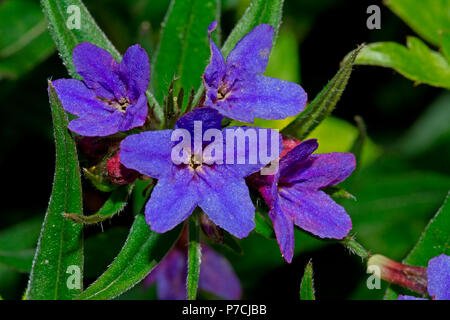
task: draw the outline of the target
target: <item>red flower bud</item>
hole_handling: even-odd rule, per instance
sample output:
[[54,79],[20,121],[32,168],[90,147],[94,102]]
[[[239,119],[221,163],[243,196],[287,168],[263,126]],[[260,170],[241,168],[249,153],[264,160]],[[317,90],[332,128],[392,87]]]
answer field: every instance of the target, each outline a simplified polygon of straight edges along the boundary
[[107,167],[108,174],[110,178],[112,183],[116,185],[120,185],[133,183],[137,178],[139,174],[137,171],[127,168],[120,163],[119,152],[115,156],[108,160],[106,167]]
[[385,281],[405,287],[421,294],[427,294],[427,269],[423,267],[405,265],[381,255],[373,255],[368,261],[368,270],[372,272],[374,271],[374,267],[378,267],[380,272],[379,276]]

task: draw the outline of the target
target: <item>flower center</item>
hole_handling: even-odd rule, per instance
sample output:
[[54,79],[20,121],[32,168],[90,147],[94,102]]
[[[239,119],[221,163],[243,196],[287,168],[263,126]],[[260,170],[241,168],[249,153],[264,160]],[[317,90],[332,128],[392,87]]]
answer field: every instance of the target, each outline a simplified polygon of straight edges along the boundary
[[224,85],[223,85],[218,88],[217,99],[218,101],[222,101],[225,100],[230,93],[230,90],[228,90],[228,87]]
[[105,101],[108,105],[109,106],[114,109],[117,110],[122,113],[125,113],[127,109],[130,104],[129,100],[126,98],[121,98],[121,99],[117,101],[118,100],[108,101],[110,100]]
[[194,154],[192,154],[190,159],[189,166],[191,168],[194,170],[195,170],[203,165],[202,164],[201,159],[199,159],[197,158],[199,157]]

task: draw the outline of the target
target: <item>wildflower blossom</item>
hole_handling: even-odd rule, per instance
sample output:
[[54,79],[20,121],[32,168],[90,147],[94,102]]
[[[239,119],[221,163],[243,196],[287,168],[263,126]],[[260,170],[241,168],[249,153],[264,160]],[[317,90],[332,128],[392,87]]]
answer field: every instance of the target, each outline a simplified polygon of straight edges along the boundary
[[287,262],[291,262],[294,250],[294,224],[311,233],[322,238],[330,238],[341,239],[347,235],[352,226],[351,219],[343,207],[337,204],[324,192],[319,189],[334,185],[346,179],[355,168],[355,157],[349,153],[311,154],[319,147],[315,138],[303,142],[284,154],[279,163],[279,170],[275,175],[262,177],[255,174],[249,179],[259,190],[270,209],[269,215],[272,221],[279,246],[282,254]]
[[262,24],[256,27],[238,42],[225,61],[224,57],[216,45],[210,38],[217,25],[215,20],[208,28],[208,35],[210,40],[211,60],[205,71],[203,77],[206,88],[206,96],[205,105],[216,109],[222,115],[233,119],[250,123],[254,121],[254,117],[266,119],[281,119],[298,114],[304,109],[307,99],[305,91],[297,84],[270,77],[262,76],[267,65],[272,45],[273,27],[266,24]]
[[[183,221],[199,206],[214,223],[239,238],[245,237],[255,226],[254,217],[255,209],[249,195],[249,190],[243,178],[259,170],[272,160],[277,157],[279,153],[275,154],[265,162],[259,160],[255,165],[248,162],[243,164],[233,163],[211,163],[206,153],[195,149],[192,145],[184,156],[184,162],[176,163],[172,160],[172,149],[179,144],[171,141],[174,130],[163,130],[159,131],[149,131],[129,136],[121,142],[120,155],[121,163],[128,168],[136,170],[145,175],[159,179],[145,208],[146,220],[153,231],[162,233],[171,229]],[[194,132],[194,122],[199,120],[202,124],[202,135],[209,129],[217,129],[221,139],[230,128],[220,131],[221,116],[212,108],[199,108],[185,115],[177,121],[176,128]],[[233,144],[235,148],[231,151],[238,154],[248,153],[248,150],[239,150],[239,144]],[[256,128],[249,128],[241,130],[253,130]],[[223,152],[224,160],[227,152]],[[278,135],[276,131],[268,130]]]
[[76,46],[73,51],[73,60],[77,73],[82,77],[83,81],[72,79],[60,79],[53,82],[55,89],[64,109],[68,112],[79,117],[70,122],[68,128],[72,131],[83,136],[107,136],[121,131],[125,131],[141,126],[145,123],[148,111],[146,93],[149,82],[150,70],[148,57],[144,49],[137,45],[132,46],[127,50],[120,63],[116,62],[109,52],[90,43],[85,42]]

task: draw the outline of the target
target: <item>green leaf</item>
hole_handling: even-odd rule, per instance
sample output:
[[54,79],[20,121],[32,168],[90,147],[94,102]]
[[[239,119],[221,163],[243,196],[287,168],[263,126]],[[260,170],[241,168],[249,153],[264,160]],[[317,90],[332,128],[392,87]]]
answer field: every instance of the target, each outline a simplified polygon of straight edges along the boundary
[[146,277],[149,273],[164,257],[171,248],[181,233],[182,224],[174,229],[163,234],[152,232],[146,222],[144,215],[137,215],[124,246],[107,270],[91,285],[76,298],[78,300],[102,300],[115,298],[130,289]]
[[[327,118],[308,135],[307,139],[314,138],[318,139],[319,146],[317,150],[318,153],[343,152],[349,152],[354,147],[355,143],[359,138],[359,130],[349,122],[332,116]],[[359,166],[363,167],[370,164],[380,156],[381,150],[371,139],[367,137],[362,147]]]
[[441,49],[448,62],[450,63],[450,31],[442,34]]
[[30,272],[32,262],[34,255],[35,249],[39,235],[42,222],[42,218],[39,217],[21,222],[7,229],[0,231],[0,264],[4,264],[21,272]]
[[311,103],[306,110],[301,113],[298,118],[288,125],[282,132],[296,137],[301,140],[302,140],[310,133],[325,119],[329,116],[335,107],[345,89],[351,74],[354,62],[362,47],[361,46],[355,50],[345,59],[341,68],[333,78],[322,90]]
[[202,252],[201,254],[200,233],[200,229],[197,214],[189,219],[189,225],[188,229],[189,233],[188,254],[188,260],[187,283],[187,296],[188,300],[195,300],[197,296],[199,278],[200,272],[201,260]]
[[362,169],[357,176],[342,184],[354,194],[357,195],[357,201],[344,199],[340,199],[339,203],[346,209],[352,219],[353,227],[352,232],[358,235],[358,240],[364,247],[369,248],[373,252],[388,253],[391,258],[395,260],[401,259],[413,245],[437,206],[441,203],[442,199],[450,188],[450,178],[444,175],[430,172],[414,171],[406,167],[406,163],[401,162],[399,167],[395,166],[390,168],[379,161],[368,167]]
[[17,0],[11,0],[0,3],[0,79],[5,78],[15,79],[31,69],[51,55],[56,50],[48,31],[44,15],[37,4],[31,1]]
[[396,14],[403,20],[416,32],[423,38],[438,47],[440,43],[440,35],[445,31],[450,31],[450,2],[447,0],[385,0],[384,3]]
[[300,291],[300,299],[303,300],[315,300],[315,293],[313,281],[313,268],[312,261],[310,260],[307,265],[304,271],[304,274],[301,282]]
[[56,164],[53,188],[47,212],[42,227],[38,245],[31,272],[27,292],[27,299],[70,299],[79,293],[81,289],[69,289],[66,283],[68,276],[66,272],[69,266],[76,266],[80,269],[82,278],[83,262],[83,248],[82,227],[64,218],[62,214],[68,212],[82,214],[82,195],[80,173],[75,143],[67,129],[68,122],[66,114],[63,109],[51,82],[49,82],[49,94],[54,130],[56,149]]
[[279,27],[281,23],[282,14],[283,0],[253,0],[226,40],[221,50],[225,58],[235,46],[237,42],[259,24],[271,24],[274,28],[274,35],[273,42],[274,44],[277,37]]
[[323,191],[332,197],[337,198],[343,198],[356,200],[356,197],[349,193],[348,191],[341,187],[337,186],[330,186],[322,189],[322,191]]
[[159,47],[154,58],[152,80],[152,85],[157,101],[162,104],[170,83],[176,77],[180,77],[174,84],[175,95],[180,88],[184,88],[185,92],[189,92],[192,88],[197,89],[201,84],[201,77],[208,62],[210,54],[209,43],[207,35],[207,28],[211,22],[220,18],[220,5],[218,0],[172,0],[164,22]]
[[424,83],[433,86],[450,89],[450,64],[443,55],[438,52],[431,50],[421,39],[414,37],[407,37],[407,47],[394,42],[381,42],[368,45],[364,48],[358,56],[355,63],[359,65],[371,65],[385,67],[394,69],[405,77],[417,83]]
[[131,185],[125,185],[119,187],[112,191],[109,197],[97,213],[87,216],[82,216],[75,214],[69,213],[65,213],[64,216],[72,221],[84,224],[95,224],[110,219],[114,216],[122,211],[126,205],[130,194],[132,190],[133,186]]
[[450,141],[450,128],[448,124],[450,123],[450,92],[445,92],[434,101],[431,104],[408,130],[400,140],[398,143],[398,149],[402,152],[409,156],[416,155],[426,151],[441,140]]
[[272,49],[268,65],[264,74],[267,76],[281,79],[292,82],[299,83],[300,81],[300,61],[297,37],[296,33],[285,24],[281,28],[275,44]]
[[[450,255],[450,239],[448,232],[450,229],[450,191],[444,201],[444,202],[434,217],[430,221],[425,229],[416,245],[403,261],[404,264],[427,267],[430,259],[442,254]],[[389,287],[386,292],[385,299],[397,299],[398,293],[394,287]]]
[[[41,0],[41,5],[47,18],[51,34],[65,66],[72,77],[78,79],[82,78],[76,73],[72,58],[72,53],[75,46],[83,42],[89,42],[98,46],[110,52],[114,58],[119,62],[122,58],[120,54],[96,23],[91,15],[81,0]],[[68,19],[75,13],[68,13],[69,6],[75,6],[79,8],[81,20],[80,25],[80,29],[69,29],[67,26]],[[150,105],[154,107],[155,115],[161,119],[162,109],[156,101],[150,91],[147,91],[147,97]]]
[[272,226],[269,222],[265,217],[261,211],[262,209],[263,208],[257,207],[255,214],[255,231],[267,238],[273,239],[275,238],[275,234]]

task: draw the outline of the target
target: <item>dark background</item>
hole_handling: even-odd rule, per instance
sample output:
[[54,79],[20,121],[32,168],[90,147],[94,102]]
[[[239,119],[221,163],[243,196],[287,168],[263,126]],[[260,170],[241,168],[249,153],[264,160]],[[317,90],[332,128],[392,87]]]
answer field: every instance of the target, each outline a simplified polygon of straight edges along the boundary
[[[358,199],[358,189],[367,192],[370,179],[376,179],[382,189],[384,174],[388,175],[414,171],[425,177],[426,183],[416,186],[420,192],[431,192],[433,196],[412,220],[404,220],[404,224],[414,223],[416,227],[406,237],[401,237],[388,245],[399,248],[392,256],[400,260],[419,238],[420,231],[442,202],[448,188],[449,158],[448,140],[429,147],[425,152],[412,156],[402,155],[397,149],[398,143],[409,128],[444,90],[424,85],[417,86],[392,70],[374,67],[357,66],[333,116],[352,122],[355,115],[363,116],[370,138],[385,152],[374,164],[359,173],[360,184],[350,190]],[[55,52],[45,61],[17,80],[0,80],[0,133],[2,144],[0,155],[2,186],[2,207],[0,217],[0,230],[33,216],[44,216],[48,202],[54,173],[54,146],[50,112],[46,90],[48,78],[56,79],[68,76],[58,56]],[[404,44],[407,35],[414,35],[413,31],[387,8],[377,1],[321,0],[286,0],[283,22],[296,32],[300,59],[301,84],[312,99],[338,70],[340,61],[359,44],[380,41],[394,41]],[[227,252],[243,283],[246,298],[292,299],[297,297],[304,266],[312,258],[314,263],[316,294],[319,299],[378,298],[382,296],[381,289],[374,293],[361,289],[366,279],[365,269],[359,257],[350,255],[343,246],[329,242],[315,243],[302,249],[302,241],[295,244],[301,251],[290,265],[283,263],[275,245],[271,242],[269,251],[275,255],[266,266],[251,255],[263,255],[268,249],[264,246],[270,240],[255,239],[243,243],[246,258]],[[153,5],[140,7],[143,1],[85,0],[86,5],[102,28],[121,52],[137,41],[145,44],[151,58],[168,2],[164,0],[150,1]],[[131,213],[126,210],[118,217],[103,225],[104,230],[113,230],[115,242],[105,241],[87,249],[102,256],[103,260],[88,268],[93,276],[87,280],[92,280],[110,261],[120,247],[133,220]],[[223,1],[224,11],[222,21],[223,39],[232,28],[245,7],[240,1]],[[6,298],[20,298],[27,279],[26,275],[10,272],[10,280],[2,294]],[[366,6],[376,3],[381,6],[382,30],[370,30],[366,29]],[[87,212],[96,208],[103,197],[86,185]],[[138,287],[123,297],[134,298],[152,297],[155,291]],[[143,21],[149,21],[152,27],[151,38],[142,39],[139,35],[139,27]],[[98,225],[87,229],[87,236],[98,236],[102,230]],[[351,215],[370,195],[352,205],[356,209],[348,210]],[[400,210],[407,210],[415,206],[413,202]],[[395,224],[388,219],[383,222],[389,225]],[[374,243],[375,239],[367,239],[365,243]],[[414,196],[406,190],[405,196]],[[302,233],[302,239],[310,236]],[[386,235],[380,232],[380,239]]]

